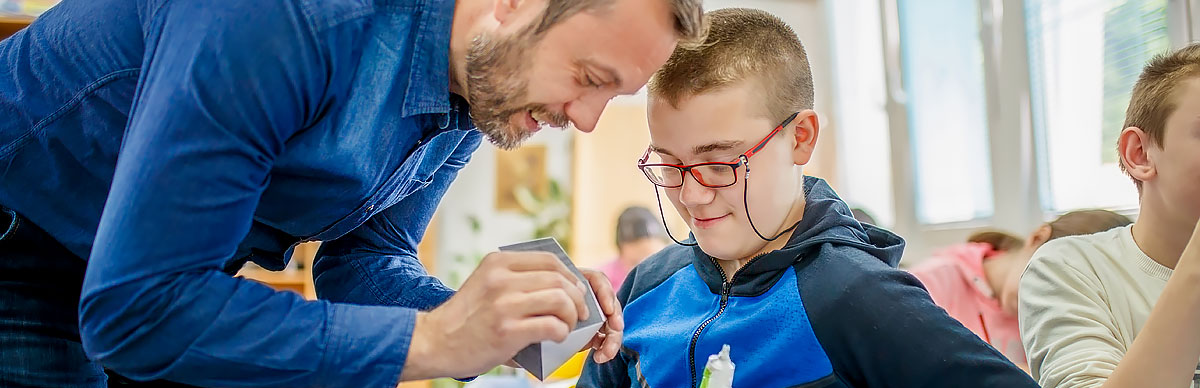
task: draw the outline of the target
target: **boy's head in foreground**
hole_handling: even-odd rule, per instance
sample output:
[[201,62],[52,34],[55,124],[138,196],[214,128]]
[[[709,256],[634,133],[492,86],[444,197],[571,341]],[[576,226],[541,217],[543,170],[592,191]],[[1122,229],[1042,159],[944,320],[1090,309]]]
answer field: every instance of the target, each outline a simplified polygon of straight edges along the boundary
[[1125,127],[1118,140],[1118,151],[1122,168],[1136,182],[1141,198],[1142,216],[1151,215],[1153,222],[1176,229],[1186,241],[1187,234],[1200,218],[1200,44],[1193,44],[1176,51],[1155,57],[1144,69],[1134,87],[1126,116]]
[[[666,196],[686,221],[702,250],[721,260],[742,260],[781,247],[790,235],[786,231],[801,219],[804,205],[802,167],[812,157],[819,130],[819,120],[813,109],[814,92],[811,71],[803,45],[788,24],[767,12],[745,9],[724,9],[708,13],[710,28],[707,40],[697,47],[678,49],[650,81],[648,115],[652,142],[642,169],[650,180],[665,189]],[[684,174],[679,168],[700,163],[714,163],[694,167]]]

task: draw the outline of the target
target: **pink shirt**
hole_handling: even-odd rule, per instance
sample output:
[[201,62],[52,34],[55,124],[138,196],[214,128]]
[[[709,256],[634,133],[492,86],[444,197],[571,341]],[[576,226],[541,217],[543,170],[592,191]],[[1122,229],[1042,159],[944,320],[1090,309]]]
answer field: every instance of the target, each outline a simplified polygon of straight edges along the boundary
[[605,274],[612,284],[614,291],[618,291],[619,290],[627,275],[631,270],[632,268],[621,262],[619,258],[614,258],[614,259],[596,268]]
[[983,261],[997,253],[988,243],[967,243],[949,247],[913,268],[912,272],[926,287],[935,303],[940,306],[967,328],[982,338],[1015,363],[1021,365],[1027,364],[1019,333],[1017,317],[1004,312],[995,296],[984,272]]

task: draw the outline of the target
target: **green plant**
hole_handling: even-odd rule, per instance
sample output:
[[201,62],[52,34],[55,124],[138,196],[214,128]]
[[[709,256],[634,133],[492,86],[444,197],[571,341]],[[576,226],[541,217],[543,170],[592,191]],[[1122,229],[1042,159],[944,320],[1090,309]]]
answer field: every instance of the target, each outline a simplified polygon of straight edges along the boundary
[[525,185],[515,186],[513,194],[521,209],[521,213],[529,219],[534,225],[532,238],[554,237],[565,250],[570,251],[570,223],[571,201],[570,194],[564,190],[558,180],[551,178],[548,183],[548,188],[546,196],[539,196],[529,187]]
[[[480,262],[485,254],[473,248],[470,252],[455,254],[452,258],[452,269],[444,280],[448,286],[456,289],[460,287],[466,278]],[[482,223],[477,215],[469,214],[467,217],[470,233],[470,241],[478,240],[482,231]]]

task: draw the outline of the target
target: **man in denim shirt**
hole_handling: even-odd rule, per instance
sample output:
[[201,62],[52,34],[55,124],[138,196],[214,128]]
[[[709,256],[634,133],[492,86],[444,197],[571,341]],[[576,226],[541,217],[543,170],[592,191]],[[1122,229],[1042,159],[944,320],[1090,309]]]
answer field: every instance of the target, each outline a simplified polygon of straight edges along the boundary
[[[415,249],[443,193],[484,137],[501,148],[513,148],[543,125],[592,131],[604,106],[614,95],[635,93],[681,41],[702,34],[700,0],[66,0],[0,45],[0,278],[0,386],[79,387],[106,386],[104,367],[136,380],[162,379],[203,386],[394,386],[400,380],[476,375],[504,362],[531,342],[563,338],[580,315],[584,290],[551,255],[491,253],[456,294],[426,273],[415,257]],[[271,269],[282,269],[297,241],[325,241],[313,266],[319,302],[229,276],[249,260]],[[588,275],[612,325],[592,343],[601,362],[616,355],[622,324],[613,293],[602,275]]]

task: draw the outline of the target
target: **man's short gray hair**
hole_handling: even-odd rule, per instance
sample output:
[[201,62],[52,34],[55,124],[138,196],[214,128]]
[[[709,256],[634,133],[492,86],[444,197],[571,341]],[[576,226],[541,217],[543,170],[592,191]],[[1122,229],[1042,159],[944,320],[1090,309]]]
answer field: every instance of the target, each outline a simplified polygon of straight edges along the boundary
[[[664,0],[670,3],[675,21],[675,29],[681,40],[685,42],[699,42],[703,40],[706,28],[704,24],[704,13],[701,0]],[[548,0],[548,5],[543,17],[535,31],[539,35],[563,20],[580,12],[596,9],[603,6],[610,5],[617,0]],[[635,0],[639,1],[664,1],[662,0]]]

